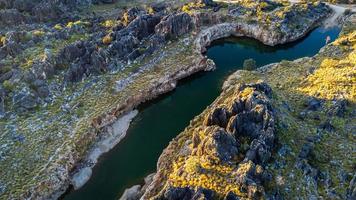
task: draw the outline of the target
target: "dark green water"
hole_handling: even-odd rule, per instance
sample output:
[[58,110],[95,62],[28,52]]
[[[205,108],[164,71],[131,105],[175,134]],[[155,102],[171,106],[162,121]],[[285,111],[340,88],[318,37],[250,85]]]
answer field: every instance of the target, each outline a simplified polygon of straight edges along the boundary
[[208,57],[214,60],[217,66],[216,70],[212,72],[199,73],[188,79],[181,81],[176,90],[165,95],[151,102],[139,107],[140,112],[131,125],[126,137],[112,150],[108,153],[102,156],[93,171],[93,175],[89,182],[80,190],[71,192],[65,196],[64,200],[112,200],[117,199],[123,193],[124,189],[133,185],[142,183],[143,178],[147,175],[155,171],[157,159],[169,142],[187,126],[192,118],[202,112],[220,93],[223,82],[229,74],[241,68],[242,64],[245,59],[252,58],[256,60],[258,66],[260,66],[284,60],[291,60],[306,56],[312,56],[318,52],[321,47],[325,45],[325,40],[328,35],[334,40],[338,35],[340,30],[336,28],[326,30],[319,28],[313,31],[303,39],[290,44],[273,47],[266,46],[255,40],[246,38],[227,39],[218,41],[211,46],[207,53]]

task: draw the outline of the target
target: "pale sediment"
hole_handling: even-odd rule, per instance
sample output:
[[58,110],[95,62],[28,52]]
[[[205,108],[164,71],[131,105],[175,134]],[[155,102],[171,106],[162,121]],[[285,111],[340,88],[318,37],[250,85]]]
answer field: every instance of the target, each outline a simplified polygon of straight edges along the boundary
[[88,181],[91,176],[92,172],[92,168],[98,161],[99,157],[103,154],[107,152],[117,145],[125,136],[130,124],[134,117],[138,114],[138,110],[134,110],[122,116],[114,123],[106,128],[106,133],[101,140],[98,141],[89,152],[88,157],[84,161],[84,163],[88,163],[91,165],[88,167],[84,167],[82,168],[72,176],[71,182],[74,187],[74,189],[78,189],[84,185]]

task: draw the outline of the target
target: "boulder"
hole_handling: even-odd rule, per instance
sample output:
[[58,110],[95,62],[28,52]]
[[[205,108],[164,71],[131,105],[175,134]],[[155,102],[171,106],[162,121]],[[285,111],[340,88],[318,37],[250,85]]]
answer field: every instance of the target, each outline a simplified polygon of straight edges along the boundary
[[38,79],[34,81],[32,85],[33,85],[34,89],[39,97],[44,98],[48,97],[50,94],[49,88],[47,84],[44,80],[40,80]]
[[174,39],[187,33],[191,31],[193,27],[193,22],[191,17],[187,13],[183,12],[182,13],[172,14],[169,15],[163,18],[159,24],[155,27],[155,30],[156,34],[160,35],[167,39]]
[[141,15],[143,16],[139,16],[135,19],[128,25],[126,29],[125,29],[120,32],[127,32],[134,35],[134,36],[140,40],[147,37],[152,34],[153,34],[155,30],[155,26],[160,22],[161,18],[159,15]]
[[227,109],[225,108],[215,108],[212,113],[211,112],[205,120],[204,123],[206,126],[210,126],[215,125],[219,126],[223,128],[225,128],[227,125],[230,115]]
[[223,129],[215,126],[216,127],[210,127],[205,130],[205,134],[210,136],[209,137],[205,137],[203,141],[198,145],[197,150],[197,155],[200,156],[207,156],[211,159],[214,160],[218,159],[221,163],[226,163],[230,162],[234,160],[238,154],[238,143],[234,137]]
[[38,103],[36,95],[31,92],[28,90],[22,90],[22,91],[15,93],[13,97],[13,104],[17,107],[21,109],[28,110],[30,110],[36,108],[38,104],[36,103]]
[[118,37],[117,36],[117,40],[114,41],[110,48],[110,51],[117,55],[119,58],[123,59],[127,59],[127,56],[134,51],[134,49],[138,47],[139,43],[139,40],[135,37],[131,35],[124,35],[126,36]]
[[310,98],[306,101],[305,105],[307,108],[307,110],[314,111],[316,111],[320,109],[322,105],[321,101],[315,98]]
[[123,194],[120,198],[119,200],[139,200],[142,195],[141,192],[141,186],[139,185],[135,185],[130,188],[126,189]]
[[348,103],[347,100],[343,99],[339,100],[334,101],[332,106],[328,113],[329,115],[333,115],[339,117],[343,117],[345,116],[346,108]]

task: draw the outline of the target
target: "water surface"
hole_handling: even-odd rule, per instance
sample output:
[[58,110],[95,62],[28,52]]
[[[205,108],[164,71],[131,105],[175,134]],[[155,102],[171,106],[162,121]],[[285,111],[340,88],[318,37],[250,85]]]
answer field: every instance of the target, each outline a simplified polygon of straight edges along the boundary
[[180,82],[175,90],[155,100],[138,107],[140,112],[133,121],[127,133],[127,136],[111,151],[101,157],[98,163],[93,170],[93,175],[89,181],[84,187],[77,191],[73,191],[64,197],[65,200],[111,200],[118,199],[126,188],[136,184],[140,184],[145,176],[155,171],[157,159],[169,142],[187,126],[192,118],[202,112],[220,94],[222,85],[227,76],[237,70],[240,69],[245,59],[253,58],[259,66],[284,60],[291,60],[307,56],[312,56],[318,52],[325,44],[326,37],[329,36],[334,40],[338,35],[341,29],[335,28],[326,30],[319,28],[313,31],[304,38],[296,42],[285,45],[281,45],[274,47],[264,45],[256,40],[245,38],[231,38],[217,41],[208,49],[207,56],[216,63],[217,69],[213,72],[209,72],[199,73],[191,77]]

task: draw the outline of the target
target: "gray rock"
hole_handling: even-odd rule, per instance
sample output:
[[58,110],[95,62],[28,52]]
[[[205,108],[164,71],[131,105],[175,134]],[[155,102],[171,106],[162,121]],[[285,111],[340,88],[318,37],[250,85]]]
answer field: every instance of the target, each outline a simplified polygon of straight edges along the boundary
[[308,99],[305,105],[306,105],[307,109],[307,110],[316,111],[320,109],[322,105],[321,101],[315,98],[311,98],[309,99]]
[[328,112],[329,115],[335,115],[333,116],[343,117],[345,116],[346,108],[348,103],[347,100],[343,99],[344,100],[337,100],[333,102],[333,106],[332,107]]
[[119,200],[139,200],[142,195],[141,190],[141,186],[139,185],[135,185],[130,188],[126,189],[123,194],[120,198]]
[[330,120],[326,120],[326,121],[322,123],[317,127],[319,128],[326,131],[331,132],[335,130],[335,127],[331,124]]
[[216,125],[221,127],[224,128],[227,126],[228,121],[230,117],[230,115],[227,109],[225,108],[216,108],[218,109],[214,109],[212,113],[205,119],[204,123],[207,127],[208,126]]
[[310,155],[314,147],[313,143],[309,142],[308,142],[303,145],[299,154],[298,157],[302,159],[306,159],[309,158]]
[[193,26],[193,22],[191,16],[190,18],[189,14],[182,12],[184,13],[172,14],[167,16],[163,18],[161,22],[155,27],[155,30],[156,34],[160,35],[167,39],[174,39],[187,33],[192,30]]
[[21,91],[15,94],[14,93],[13,100],[13,104],[17,107],[27,110],[35,109],[34,108],[38,106],[37,101],[37,99],[35,95],[31,92],[27,90],[23,91]]
[[206,137],[201,143],[198,147],[198,153],[197,151],[198,156],[202,156],[205,155],[210,156],[214,158],[219,158],[220,162],[226,163],[231,162],[238,154],[238,143],[234,137],[230,134],[226,133],[224,129],[220,128],[217,128],[217,126],[206,129],[206,134],[211,135],[211,137]]

